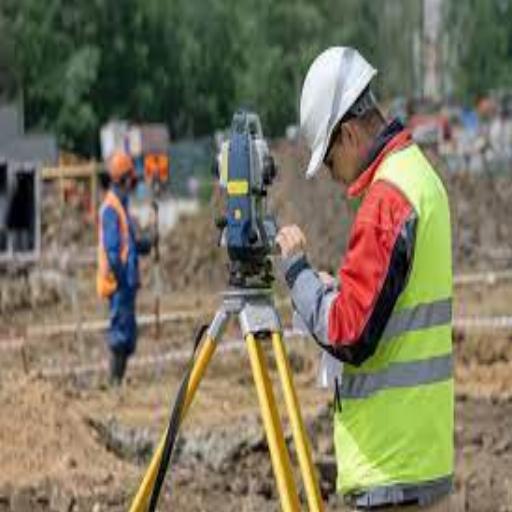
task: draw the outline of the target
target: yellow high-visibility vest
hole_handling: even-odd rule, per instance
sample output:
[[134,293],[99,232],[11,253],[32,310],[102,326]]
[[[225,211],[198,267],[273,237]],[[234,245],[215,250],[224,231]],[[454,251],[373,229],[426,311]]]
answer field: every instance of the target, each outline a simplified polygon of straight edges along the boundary
[[453,473],[454,393],[452,362],[452,270],[450,214],[447,196],[441,181],[417,145],[412,144],[387,156],[378,169],[373,180],[385,180],[400,190],[412,205],[417,216],[416,234],[412,266],[405,288],[399,297],[374,354],[358,368],[345,363],[341,386],[342,410],[335,413],[334,435],[338,467],[338,491],[344,494],[374,493],[378,496],[398,497],[404,488],[448,490],[451,486]]

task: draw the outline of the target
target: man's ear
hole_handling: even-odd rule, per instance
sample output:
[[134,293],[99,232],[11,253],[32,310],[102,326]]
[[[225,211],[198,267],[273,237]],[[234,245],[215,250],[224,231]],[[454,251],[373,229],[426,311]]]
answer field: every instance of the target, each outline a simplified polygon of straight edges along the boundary
[[[360,139],[360,135],[358,131],[358,128],[354,122],[351,120],[342,124],[342,129],[340,130],[340,134],[348,145],[354,145],[358,143]],[[343,134],[342,133],[341,133],[344,129]]]

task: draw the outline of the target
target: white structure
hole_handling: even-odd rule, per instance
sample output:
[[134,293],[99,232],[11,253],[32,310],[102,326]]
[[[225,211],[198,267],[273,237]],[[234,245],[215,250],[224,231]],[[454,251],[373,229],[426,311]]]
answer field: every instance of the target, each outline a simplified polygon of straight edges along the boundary
[[443,63],[442,48],[442,30],[443,0],[423,0],[423,49],[423,96],[434,99],[440,99],[442,92],[442,67]]

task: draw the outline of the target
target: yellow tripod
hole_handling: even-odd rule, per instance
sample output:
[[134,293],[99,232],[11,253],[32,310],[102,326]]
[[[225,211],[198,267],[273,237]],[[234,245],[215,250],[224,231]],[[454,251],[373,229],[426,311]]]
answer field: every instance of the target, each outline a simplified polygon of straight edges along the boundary
[[[281,322],[272,300],[271,291],[267,289],[248,289],[240,288],[223,293],[223,304],[215,315],[204,340],[201,344],[191,372],[181,414],[182,422],[191,404],[200,382],[231,317],[237,315],[247,346],[253,375],[280,499],[282,510],[286,512],[295,512],[300,510],[299,499],[288,452],[285,442],[266,361],[261,343],[263,339],[271,339],[284,396],[298,458],[300,470],[304,484],[309,510],[317,512],[324,511],[315,470],[312,460],[309,442],[304,426],[288,360],[282,338]],[[130,512],[146,512],[165,444],[166,434],[164,434],[155,452],[131,506]]]

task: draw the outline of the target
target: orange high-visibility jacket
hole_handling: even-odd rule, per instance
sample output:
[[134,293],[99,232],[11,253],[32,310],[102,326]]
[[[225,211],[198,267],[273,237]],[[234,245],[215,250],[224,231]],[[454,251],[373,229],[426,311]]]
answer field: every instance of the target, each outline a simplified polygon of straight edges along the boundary
[[127,215],[119,199],[112,191],[108,191],[100,209],[98,232],[98,263],[96,283],[97,287],[97,293],[100,298],[108,298],[117,290],[118,284],[114,274],[109,264],[106,250],[104,245],[103,226],[103,215],[106,208],[110,206],[118,215],[121,238],[120,258],[123,264],[127,264],[129,245],[129,227]]

